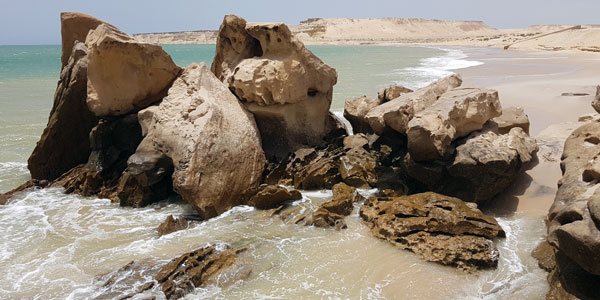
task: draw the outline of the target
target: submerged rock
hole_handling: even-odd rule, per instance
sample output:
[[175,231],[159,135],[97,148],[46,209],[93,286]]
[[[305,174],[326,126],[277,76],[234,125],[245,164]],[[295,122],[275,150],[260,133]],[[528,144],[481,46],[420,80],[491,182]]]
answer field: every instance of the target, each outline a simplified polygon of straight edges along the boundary
[[157,229],[158,235],[159,237],[165,235],[178,231],[182,230],[187,229],[189,225],[187,220],[183,217],[179,217],[175,218],[171,215],[169,216],[168,216],[164,222],[159,225]]
[[414,115],[407,126],[408,150],[413,160],[418,161],[429,161],[442,158],[451,153],[450,145],[455,139],[466,136],[472,132],[481,129],[488,120],[501,115],[502,110],[500,104],[497,91],[487,89],[465,88],[457,88],[445,93],[432,105]]
[[498,262],[498,252],[491,240],[497,237],[504,237],[505,233],[493,217],[486,216],[473,204],[469,204],[457,198],[449,197],[429,192],[421,194],[399,197],[369,198],[360,210],[360,215],[370,228],[374,236],[387,241],[401,248],[414,252],[426,260],[454,266],[467,271],[496,267]]
[[5,193],[0,193],[0,205],[4,205],[15,195],[29,190],[38,187],[43,188],[45,187],[50,183],[46,180],[42,180],[32,179],[17,187],[16,188]]
[[141,43],[111,25],[101,24],[89,33],[86,40],[86,45],[89,50],[88,55],[89,63],[88,68],[87,103],[91,111],[98,116],[116,116],[138,111],[160,100],[165,96],[168,89],[181,70],[172,60],[170,56],[162,49],[160,45]]
[[[174,169],[172,177],[174,190],[187,202],[194,206],[204,220],[214,217],[237,205],[242,204],[242,194],[247,190],[258,185],[266,162],[259,134],[252,116],[222,82],[217,79],[203,63],[195,64],[190,65],[174,83],[160,105],[150,107],[139,112],[140,122],[145,136],[135,153],[143,159],[142,153],[161,153],[171,159]],[[138,164],[143,164],[148,160],[142,159]]]
[[596,88],[596,93],[594,99],[592,103],[592,106],[596,112],[600,113],[600,86],[599,84]]
[[403,134],[407,132],[409,122],[417,112],[421,111],[435,103],[440,96],[448,91],[461,85],[463,79],[458,75],[451,75],[414,92],[405,94],[397,98],[373,108],[367,113],[365,117],[370,125],[374,132],[380,135],[384,134],[386,130],[393,130]]
[[307,49],[292,34],[288,27],[281,23],[248,23],[242,18],[229,14],[224,19],[219,31],[216,53],[211,69],[218,78],[227,84],[236,95],[254,115],[262,137],[263,147],[268,157],[283,158],[289,153],[305,146],[323,145],[322,138],[338,126],[329,113],[332,96],[333,86],[337,80],[337,74],[335,70],[324,63]]
[[[89,133],[99,120],[91,113],[86,104],[87,86],[87,70],[88,64],[87,49],[83,43],[70,44],[68,53],[70,53],[62,69],[54,98],[54,102],[47,125],[28,160],[28,168],[33,179],[39,179],[54,180],[75,166],[86,162],[91,152]],[[63,32],[68,26],[63,23]],[[64,53],[67,46],[63,44]]]

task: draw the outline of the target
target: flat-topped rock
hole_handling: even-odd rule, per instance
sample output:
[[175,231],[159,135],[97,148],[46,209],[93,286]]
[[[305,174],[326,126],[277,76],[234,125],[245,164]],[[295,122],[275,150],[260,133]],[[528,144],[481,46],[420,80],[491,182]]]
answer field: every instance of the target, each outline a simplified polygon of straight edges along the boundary
[[437,81],[423,88],[417,90],[411,93],[404,94],[397,98],[382,104],[370,110],[365,117],[374,132],[380,135],[386,131],[391,129],[403,134],[407,131],[409,122],[417,112],[421,111],[435,103],[440,96],[450,90],[460,86],[462,83],[462,78],[455,74]]
[[89,33],[85,42],[88,49],[88,70],[87,103],[91,111],[98,116],[116,116],[138,111],[162,99],[181,70],[173,61],[160,45],[141,43],[111,25],[101,24]]
[[530,122],[522,107],[510,107],[502,109],[502,114],[498,117],[493,118],[490,122],[493,122],[497,127],[498,133],[503,134],[508,133],[512,128],[517,127],[522,128],[525,133],[529,134]]
[[406,132],[408,140],[408,149],[414,161],[428,161],[442,158],[451,152],[450,145],[455,139],[466,136],[472,132],[481,129],[488,120],[501,115],[502,110],[499,100],[497,91],[488,89],[470,88],[457,88],[444,94],[432,105],[416,114],[410,121]]
[[281,23],[247,23],[240,17],[230,15],[225,17],[219,31],[215,57],[211,69],[213,73],[229,87],[254,115],[263,140],[263,147],[268,157],[282,158],[291,152],[304,146],[313,146],[323,144],[322,138],[339,124],[328,114],[332,98],[333,85],[337,82],[337,74],[335,70],[324,63],[307,49],[292,34],[288,27]]

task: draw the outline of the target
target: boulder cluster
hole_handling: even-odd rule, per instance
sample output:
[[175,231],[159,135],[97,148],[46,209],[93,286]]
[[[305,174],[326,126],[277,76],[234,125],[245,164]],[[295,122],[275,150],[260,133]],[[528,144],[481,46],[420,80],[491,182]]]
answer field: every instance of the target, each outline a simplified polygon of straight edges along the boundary
[[[66,192],[107,198],[124,206],[140,207],[177,195],[194,207],[203,220],[215,217],[235,206],[245,204],[254,206],[289,223],[346,229],[345,218],[364,202],[360,214],[375,236],[420,255],[427,260],[455,266],[466,271],[497,266],[498,253],[491,240],[504,234],[497,222],[480,211],[477,205],[488,201],[508,187],[536,156],[537,144],[528,134],[529,121],[521,108],[502,110],[497,92],[493,90],[461,87],[462,79],[457,74],[447,77],[415,91],[399,86],[382,89],[375,100],[364,97],[347,100],[344,115],[352,123],[353,136],[329,110],[338,73],[313,54],[281,23],[249,23],[237,16],[225,16],[218,35],[215,58],[210,68],[203,63],[194,63],[182,70],[159,45],[139,42],[112,25],[82,13],[62,13],[62,69],[47,127],[27,163],[33,179],[14,192],[37,186],[63,187]],[[199,286],[221,269],[228,269],[239,250],[218,251],[210,247],[180,257],[158,274],[156,280],[169,299],[180,298],[192,286]],[[303,196],[297,189],[333,189],[333,198],[315,207],[298,202]],[[171,217],[157,229],[161,236],[190,226],[185,219]],[[569,212],[557,220],[595,220],[592,202],[589,215]],[[582,184],[597,181],[600,169],[592,164]],[[366,201],[358,189],[378,188],[379,192]],[[585,244],[576,251],[597,251],[595,244]],[[569,237],[559,232],[556,242]],[[3,203],[13,192],[0,199]]]

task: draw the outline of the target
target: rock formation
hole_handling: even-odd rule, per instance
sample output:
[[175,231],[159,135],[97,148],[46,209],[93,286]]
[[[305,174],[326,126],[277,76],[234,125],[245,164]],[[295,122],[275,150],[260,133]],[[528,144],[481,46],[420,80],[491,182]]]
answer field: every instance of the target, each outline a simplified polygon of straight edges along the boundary
[[[62,70],[54,98],[54,102],[47,125],[28,160],[28,165],[32,178],[39,179],[53,180],[74,167],[87,161],[91,151],[88,134],[98,121],[97,117],[90,112],[86,104],[87,72],[88,61],[87,56],[87,49],[84,44],[78,43],[69,47],[70,55]],[[63,29],[67,26],[62,23]],[[72,20],[79,20],[77,17]]]
[[348,120],[352,127],[354,134],[361,133],[374,133],[365,117],[368,112],[382,103],[381,99],[370,99],[365,96],[356,98],[346,99],[344,109],[344,117]]
[[190,65],[173,84],[167,95],[159,105],[150,107],[139,112],[140,121],[145,137],[137,149],[136,154],[161,153],[170,158],[174,166],[173,179],[173,189],[186,201],[194,206],[203,218],[207,219],[218,215],[234,206],[242,203],[242,195],[247,189],[258,185],[265,163],[264,153],[260,144],[260,137],[252,116],[222,82],[217,79],[203,63]]
[[385,88],[381,88],[378,92],[378,99],[382,102],[380,103],[384,103],[397,98],[404,94],[410,93],[414,91],[412,90],[400,85],[389,85],[391,86]]
[[312,225],[325,228],[329,227],[333,227],[338,230],[347,228],[347,226],[344,221],[344,217],[350,215],[354,209],[353,203],[361,199],[358,195],[355,188],[349,186],[343,183],[338,183],[332,187],[333,196],[331,200],[324,203],[314,212],[312,213],[312,217],[310,221],[308,221],[306,225]]
[[175,218],[171,215],[169,215],[164,222],[160,224],[157,228],[158,236],[161,236],[169,234],[178,231],[183,230],[188,228],[189,224],[187,220],[183,217],[179,217]]
[[61,12],[61,27],[62,49],[61,61],[63,69],[66,66],[72,53],[73,46],[76,41],[83,43],[85,43],[89,31],[94,29],[101,24],[104,24],[114,28],[114,26],[87,14],[76,12]]
[[412,93],[405,94],[393,100],[378,106],[368,112],[365,117],[368,122],[375,133],[381,135],[387,130],[394,130],[402,134],[406,133],[408,123],[416,113],[432,105],[441,95],[454,88],[459,87],[462,83],[462,78],[458,75],[452,75],[433,83]]
[[323,144],[322,138],[338,125],[329,114],[329,108],[331,103],[333,87],[337,80],[337,74],[334,69],[325,64],[308,50],[291,33],[288,27],[282,23],[264,24],[254,23],[246,24],[246,20],[229,14],[224,19],[219,32],[215,57],[211,69],[213,73],[229,87],[254,115],[263,140],[263,147],[268,157],[281,158],[305,145],[311,146]]
[[287,188],[277,185],[261,185],[258,189],[257,193],[250,197],[248,204],[255,207],[259,209],[270,209],[275,208],[287,201],[291,201],[298,200],[302,199],[302,195],[299,191],[295,190],[288,190]]
[[443,158],[451,152],[450,143],[456,139],[465,136],[476,130],[480,130],[488,120],[501,115],[502,111],[499,100],[497,91],[485,89],[465,88],[457,88],[443,94],[434,104],[415,114],[407,126],[408,149],[414,161],[428,161]]
[[87,103],[91,111],[98,116],[116,116],[138,111],[163,98],[171,84],[181,70],[172,60],[170,56],[162,49],[160,45],[140,43],[128,35],[109,25],[102,24],[89,33],[86,40],[86,45],[89,50],[88,56],[89,62],[88,70]]
[[497,237],[504,237],[504,232],[494,218],[485,215],[473,204],[467,204],[459,199],[432,193],[425,193],[408,196],[396,197],[369,198],[360,210],[360,215],[370,228],[372,234],[401,248],[411,251],[427,260],[443,264],[456,266],[460,269],[468,271],[487,268],[496,267],[498,262],[498,252],[491,240]]

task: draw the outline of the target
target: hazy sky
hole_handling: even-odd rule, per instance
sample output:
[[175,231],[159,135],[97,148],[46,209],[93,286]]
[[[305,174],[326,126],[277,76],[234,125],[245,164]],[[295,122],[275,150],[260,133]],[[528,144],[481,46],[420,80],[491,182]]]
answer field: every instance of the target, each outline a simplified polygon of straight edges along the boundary
[[535,24],[599,24],[600,0],[406,0],[299,0],[291,1],[277,0],[234,1],[222,0],[218,1],[184,0],[147,0],[143,1],[121,0],[97,0],[93,1],[79,0],[0,0],[0,44],[60,44],[60,27],[59,12],[64,11],[79,11],[87,13],[113,24],[128,33],[175,31],[207,29],[218,29],[224,14],[237,14],[250,21],[281,21],[293,24],[310,17],[341,17],[364,18],[387,17],[422,18],[431,18],[447,20],[481,20],[494,27],[501,28],[512,28],[525,27]]

